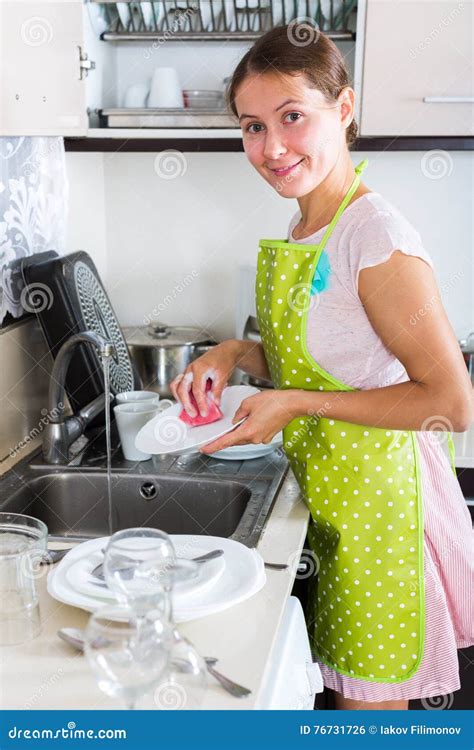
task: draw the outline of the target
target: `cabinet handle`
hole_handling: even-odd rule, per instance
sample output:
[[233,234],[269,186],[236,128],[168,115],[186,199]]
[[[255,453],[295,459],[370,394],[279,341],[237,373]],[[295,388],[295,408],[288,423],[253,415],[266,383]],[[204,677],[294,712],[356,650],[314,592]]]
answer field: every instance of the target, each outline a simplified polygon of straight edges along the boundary
[[428,96],[423,98],[423,102],[426,103],[470,103],[474,102],[474,96]]

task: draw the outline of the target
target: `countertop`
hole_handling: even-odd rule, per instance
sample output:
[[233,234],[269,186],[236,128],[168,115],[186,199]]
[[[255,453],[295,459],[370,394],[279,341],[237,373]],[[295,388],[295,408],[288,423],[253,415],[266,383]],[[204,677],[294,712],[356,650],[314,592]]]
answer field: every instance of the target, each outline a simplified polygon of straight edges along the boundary
[[[0,705],[2,709],[119,709],[124,707],[119,700],[110,698],[99,690],[85,657],[57,638],[57,630],[62,627],[84,627],[89,615],[85,612],[52,599],[46,589],[47,566],[43,566],[44,573],[37,579],[42,622],[42,634],[29,643],[1,649]],[[272,651],[286,603],[293,586],[295,567],[291,566],[287,571],[266,570],[266,584],[259,592],[246,601],[227,610],[201,619],[179,624],[179,631],[190,640],[202,655],[219,657],[216,668],[227,676],[252,690],[252,694],[241,700],[228,695],[210,675],[201,709],[259,709],[259,697],[271,665]],[[310,514],[301,498],[294,474],[289,470],[256,548],[267,562],[289,563],[303,547]],[[138,703],[137,709],[158,709],[152,692]]]

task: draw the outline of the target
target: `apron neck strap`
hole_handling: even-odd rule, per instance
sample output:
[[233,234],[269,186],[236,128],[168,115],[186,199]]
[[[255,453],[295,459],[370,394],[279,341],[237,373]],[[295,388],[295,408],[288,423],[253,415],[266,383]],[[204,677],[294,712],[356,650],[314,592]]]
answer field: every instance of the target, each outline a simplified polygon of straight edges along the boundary
[[355,171],[356,175],[348,191],[337,210],[326,231],[320,244],[320,247],[324,248],[331,234],[341,215],[357,189],[360,183],[360,176],[368,165],[368,158],[366,158],[355,167]]

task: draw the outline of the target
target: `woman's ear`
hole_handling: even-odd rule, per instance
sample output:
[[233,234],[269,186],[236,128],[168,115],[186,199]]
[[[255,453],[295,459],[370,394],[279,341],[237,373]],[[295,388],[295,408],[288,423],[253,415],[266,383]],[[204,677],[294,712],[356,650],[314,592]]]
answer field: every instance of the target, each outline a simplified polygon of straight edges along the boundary
[[341,116],[341,123],[345,128],[349,127],[355,115],[355,92],[350,86],[346,86],[339,95],[338,99]]

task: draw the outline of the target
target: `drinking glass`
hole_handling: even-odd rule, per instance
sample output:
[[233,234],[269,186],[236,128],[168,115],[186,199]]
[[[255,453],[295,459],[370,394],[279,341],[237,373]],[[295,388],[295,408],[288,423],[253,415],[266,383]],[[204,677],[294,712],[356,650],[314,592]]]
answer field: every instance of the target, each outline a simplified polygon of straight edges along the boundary
[[171,633],[167,623],[155,617],[136,617],[135,612],[130,607],[117,605],[108,605],[95,612],[90,618],[85,631],[85,652],[100,689],[111,697],[121,698],[129,709],[135,709],[137,700],[155,685],[166,672],[170,655]]
[[199,565],[191,560],[177,560],[173,544],[167,533],[156,529],[140,527],[120,531],[111,536],[105,551],[104,564],[104,577],[109,588],[113,591],[120,602],[133,607],[138,614],[156,608],[171,622],[173,621],[172,602],[173,584],[180,580],[190,580],[199,574]]
[[41,628],[38,597],[36,589],[36,579],[43,569],[38,568],[47,548],[48,530],[46,525],[38,519],[26,515],[3,512],[0,515],[0,645],[13,645],[22,643],[39,635]]
[[197,710],[201,708],[207,685],[207,668],[204,660],[193,645],[174,628],[171,634],[171,642],[169,646],[169,658],[166,670],[154,690],[154,703],[159,710]]

